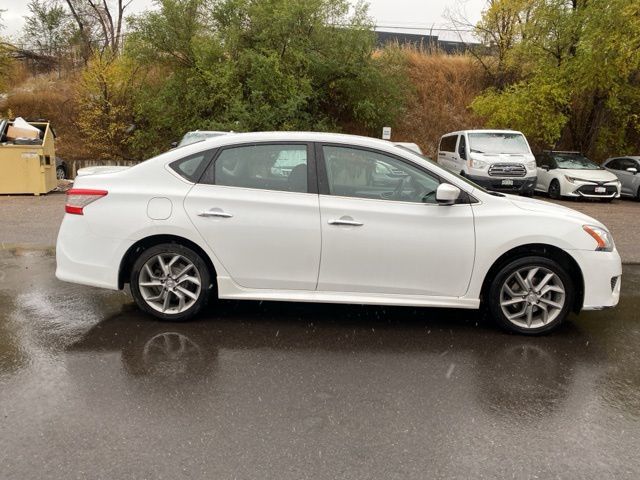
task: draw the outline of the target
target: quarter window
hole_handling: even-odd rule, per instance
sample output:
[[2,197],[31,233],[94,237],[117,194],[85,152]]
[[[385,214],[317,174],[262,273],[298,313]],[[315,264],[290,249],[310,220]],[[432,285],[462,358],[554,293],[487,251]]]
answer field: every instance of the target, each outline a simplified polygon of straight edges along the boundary
[[302,145],[267,144],[269,145],[256,145],[228,148],[223,150],[203,178],[203,183],[215,183],[216,185],[303,193],[307,192],[307,145]]
[[435,194],[440,182],[438,178],[396,158],[377,152],[346,147],[324,146],[323,148],[329,192],[332,195],[370,199],[399,201],[419,203],[436,203]]
[[171,163],[170,166],[174,171],[187,180],[193,182],[197,182],[204,166],[204,162],[210,158],[210,152],[202,152],[180,159]]

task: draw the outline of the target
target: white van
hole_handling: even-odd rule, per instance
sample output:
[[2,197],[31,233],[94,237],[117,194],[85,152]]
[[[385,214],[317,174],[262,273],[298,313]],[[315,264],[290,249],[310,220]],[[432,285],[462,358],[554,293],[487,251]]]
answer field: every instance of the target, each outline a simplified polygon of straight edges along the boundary
[[509,130],[468,130],[449,133],[441,137],[438,150],[437,162],[444,167],[471,180],[475,183],[490,190],[506,191],[512,193],[517,193],[528,196],[532,196],[536,185],[537,173],[535,158],[525,137],[521,132]]

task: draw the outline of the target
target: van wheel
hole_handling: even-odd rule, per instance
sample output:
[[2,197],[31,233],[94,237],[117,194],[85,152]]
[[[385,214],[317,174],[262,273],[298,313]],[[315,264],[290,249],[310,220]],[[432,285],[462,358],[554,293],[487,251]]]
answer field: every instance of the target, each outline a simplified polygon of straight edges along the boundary
[[205,262],[196,252],[182,245],[171,243],[158,245],[143,251],[134,263],[130,279],[131,292],[139,308],[144,311],[162,320],[171,321],[186,321],[198,314],[208,303],[211,284],[211,275]]
[[530,335],[545,333],[557,328],[566,318],[573,304],[574,294],[574,285],[572,279],[558,263],[546,257],[530,256],[512,261],[500,269],[489,289],[488,306],[493,317],[503,328],[513,332]]
[[550,184],[548,190],[548,194],[550,198],[555,199],[560,199],[561,197],[561,190],[560,183],[555,178]]

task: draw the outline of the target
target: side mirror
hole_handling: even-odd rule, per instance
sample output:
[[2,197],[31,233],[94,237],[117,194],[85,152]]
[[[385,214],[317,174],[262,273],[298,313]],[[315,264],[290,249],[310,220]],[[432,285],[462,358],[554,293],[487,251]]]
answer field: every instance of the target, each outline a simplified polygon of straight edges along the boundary
[[635,175],[635,174],[639,173],[638,172],[637,168],[631,167],[629,168],[627,168],[626,171]]
[[457,200],[460,197],[461,191],[458,187],[447,183],[443,183],[438,186],[436,193],[436,201],[441,205],[453,205]]
[[175,141],[171,143],[171,148],[176,148],[178,146],[178,142],[176,141]]
[[539,167],[546,171],[549,171],[550,170],[550,166],[548,165],[542,165]]

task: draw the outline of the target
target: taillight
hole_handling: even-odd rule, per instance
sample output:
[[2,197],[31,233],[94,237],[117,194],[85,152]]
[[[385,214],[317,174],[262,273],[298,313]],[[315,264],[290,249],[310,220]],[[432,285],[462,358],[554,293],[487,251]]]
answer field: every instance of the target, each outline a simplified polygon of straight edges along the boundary
[[104,190],[78,189],[70,189],[67,193],[65,209],[65,212],[70,214],[83,215],[83,211],[84,207],[101,198],[107,195],[108,192]]

